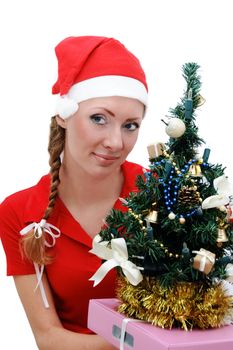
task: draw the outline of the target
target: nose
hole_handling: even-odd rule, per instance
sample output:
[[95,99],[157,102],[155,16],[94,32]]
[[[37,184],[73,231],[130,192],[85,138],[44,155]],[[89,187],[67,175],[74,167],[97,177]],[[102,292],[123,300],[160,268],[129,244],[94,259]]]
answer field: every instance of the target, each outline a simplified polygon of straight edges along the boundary
[[104,147],[110,149],[114,152],[118,152],[118,151],[122,150],[123,146],[123,138],[122,131],[120,128],[114,127],[116,128],[111,128],[111,130],[108,130],[108,132],[104,140]]

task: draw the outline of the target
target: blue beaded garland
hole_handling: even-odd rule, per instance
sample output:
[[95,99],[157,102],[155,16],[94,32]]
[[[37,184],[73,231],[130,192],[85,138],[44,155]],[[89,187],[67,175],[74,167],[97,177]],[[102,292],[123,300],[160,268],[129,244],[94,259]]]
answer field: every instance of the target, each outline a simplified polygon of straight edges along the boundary
[[[168,184],[167,185],[163,178],[159,178],[159,182],[163,184],[164,189],[163,192],[164,192],[165,204],[167,208],[167,209],[170,213],[173,205],[177,202],[177,198],[179,186],[180,178],[181,178],[187,173],[189,169],[192,164],[197,162],[197,160],[196,159],[192,159],[186,164],[184,166],[177,175],[179,177],[174,179],[174,173],[175,175],[177,169],[172,166],[170,171]],[[194,215],[200,215],[200,211],[198,209],[200,208],[197,208],[193,209],[189,212],[185,214],[180,214],[179,218],[190,217]],[[165,159],[160,160],[162,161],[158,161],[154,162],[154,165],[159,166],[162,164],[167,163]],[[173,195],[172,197],[171,190],[171,185],[172,185],[175,180],[175,182]],[[204,167],[209,167],[209,164],[204,162],[200,165]],[[151,174],[150,172],[148,177],[152,175]]]
[[[184,166],[177,175],[178,175],[178,179],[174,179],[174,175],[175,171],[174,167],[170,172],[168,184],[164,183],[163,182],[164,188],[164,192],[165,204],[169,213],[172,209],[172,206],[177,202],[177,198],[179,186],[178,187],[179,179],[179,178],[183,177],[188,171],[188,170],[192,164],[196,162],[196,159],[193,159],[186,164]],[[197,212],[196,208],[187,213],[181,214],[180,213],[179,218],[181,218],[190,217],[197,214]],[[171,193],[171,186],[174,180],[175,180],[173,195]],[[204,163],[203,166],[204,166],[208,165]]]

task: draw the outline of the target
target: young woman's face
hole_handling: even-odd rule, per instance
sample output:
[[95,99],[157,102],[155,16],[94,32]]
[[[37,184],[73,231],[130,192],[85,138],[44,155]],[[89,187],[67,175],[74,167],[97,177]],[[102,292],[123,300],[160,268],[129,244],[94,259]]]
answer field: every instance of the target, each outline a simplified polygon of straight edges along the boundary
[[138,136],[139,128],[143,118],[144,110],[144,105],[136,99],[121,97],[108,97],[104,98],[95,98],[80,102],[78,111],[71,117],[63,121],[63,125],[66,129],[66,139],[64,157],[64,161],[67,166],[80,169],[89,174],[95,176],[108,174],[119,168],[135,145]]

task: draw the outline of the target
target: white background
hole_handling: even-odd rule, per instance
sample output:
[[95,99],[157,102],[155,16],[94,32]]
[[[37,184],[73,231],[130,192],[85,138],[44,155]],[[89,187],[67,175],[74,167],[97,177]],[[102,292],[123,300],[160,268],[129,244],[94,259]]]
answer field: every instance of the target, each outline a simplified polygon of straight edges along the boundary
[[[47,162],[47,145],[50,117],[54,112],[55,99],[51,95],[51,87],[56,79],[56,61],[54,53],[54,46],[65,37],[72,35],[93,35],[114,36],[139,57],[147,75],[150,95],[148,113],[141,131],[139,142],[129,159],[147,166],[148,164],[146,145],[151,142],[168,140],[163,123],[159,120],[167,114],[170,107],[175,107],[183,93],[185,87],[181,72],[181,66],[186,62],[194,61],[200,65],[203,84],[201,94],[207,101],[199,110],[197,120],[199,135],[205,139],[207,147],[211,148],[210,162],[223,164],[227,167],[226,174],[233,179],[232,150],[233,53],[232,48],[233,23],[232,19],[231,0],[169,0],[114,0],[86,0],[78,1],[67,0],[59,1],[10,0],[0,3],[0,51],[0,82],[1,110],[0,119],[1,123],[0,148],[1,161],[0,182],[0,201],[9,194],[34,184],[49,170]],[[36,349],[31,331],[15,291],[12,278],[5,278],[5,258],[1,247],[0,254],[0,349],[12,350],[17,344],[17,349],[32,350]]]

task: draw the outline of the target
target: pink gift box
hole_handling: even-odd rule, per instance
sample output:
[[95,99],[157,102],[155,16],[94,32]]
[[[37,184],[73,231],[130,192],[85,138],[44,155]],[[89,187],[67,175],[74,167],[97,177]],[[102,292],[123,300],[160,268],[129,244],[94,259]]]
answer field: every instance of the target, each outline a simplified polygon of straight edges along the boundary
[[[180,350],[233,350],[233,325],[225,326],[217,329],[185,331],[177,329],[169,330],[160,328],[147,323],[132,319],[127,324],[126,317],[115,310],[120,302],[116,299],[94,299],[89,302],[88,328],[104,338],[116,347],[120,349],[131,350],[171,350],[175,349]],[[122,325],[125,326],[126,322],[126,328],[124,333],[123,331],[124,340],[120,341],[122,330]]]

